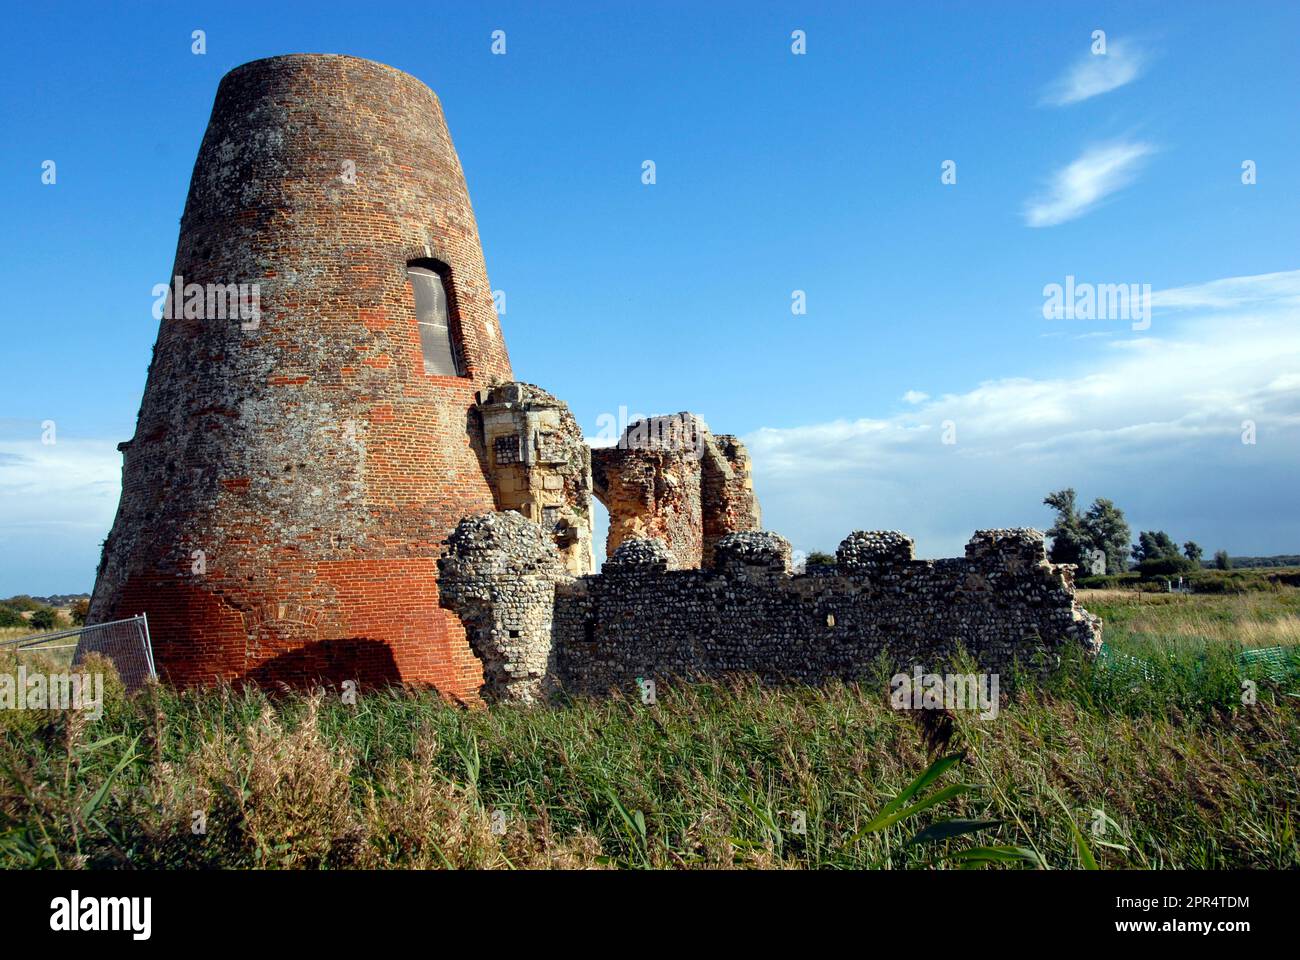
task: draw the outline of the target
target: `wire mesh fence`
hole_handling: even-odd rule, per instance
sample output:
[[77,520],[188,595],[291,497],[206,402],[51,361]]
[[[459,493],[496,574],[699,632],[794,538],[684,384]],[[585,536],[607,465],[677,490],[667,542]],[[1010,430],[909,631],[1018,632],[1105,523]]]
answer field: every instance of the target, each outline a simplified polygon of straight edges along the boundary
[[1300,674],[1300,648],[1275,646],[1264,648],[1255,648],[1244,651],[1239,655],[1239,660],[1243,667],[1253,667],[1275,682],[1282,683]]
[[[1300,647],[1275,647],[1245,649],[1237,654],[1237,663],[1244,674],[1261,674],[1276,683],[1283,684],[1300,677]],[[1155,668],[1151,661],[1115,651],[1104,642],[1097,660],[1099,667],[1119,674],[1127,680],[1150,682],[1155,676]]]
[[156,676],[146,614],[126,619],[0,641],[0,649],[17,654],[35,654],[52,655],[56,661],[69,660],[72,666],[78,666],[89,653],[98,653],[112,660],[127,690],[133,690],[143,685],[147,679]]

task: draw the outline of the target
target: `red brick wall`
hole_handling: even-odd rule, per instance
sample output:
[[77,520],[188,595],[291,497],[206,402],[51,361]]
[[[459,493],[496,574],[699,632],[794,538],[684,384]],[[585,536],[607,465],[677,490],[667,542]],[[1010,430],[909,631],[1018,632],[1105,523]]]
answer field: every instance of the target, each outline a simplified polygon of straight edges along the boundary
[[[148,612],[159,672],[181,685],[211,680],[426,682],[460,696],[474,695],[482,676],[457,618],[438,607],[435,562],[441,541],[463,515],[494,509],[472,418],[475,391],[513,377],[496,317],[468,191],[437,97],[420,82],[390,67],[345,56],[293,55],[245,64],[223,78],[193,173],[172,274],[194,284],[259,283],[261,316],[256,328],[244,330],[238,320],[163,319],[134,438],[125,452],[122,497],[92,598],[91,621]],[[453,327],[469,376],[457,378],[425,376],[406,263],[427,256],[452,267]],[[351,161],[356,183],[343,179]]]

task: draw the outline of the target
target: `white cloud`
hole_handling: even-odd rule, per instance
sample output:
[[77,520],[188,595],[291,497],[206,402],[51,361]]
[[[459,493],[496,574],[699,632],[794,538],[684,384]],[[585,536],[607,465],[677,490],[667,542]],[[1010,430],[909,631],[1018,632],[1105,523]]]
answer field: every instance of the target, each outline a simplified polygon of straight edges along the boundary
[[[1210,549],[1278,553],[1300,550],[1300,514],[1294,508],[1294,479],[1300,467],[1300,270],[1218,280],[1153,292],[1156,336],[1069,341],[1080,366],[1058,377],[1005,376],[956,392],[907,391],[905,408],[890,417],[849,417],[787,429],[761,429],[747,436],[766,526],[789,537],[798,549],[832,549],[852,529],[900,529],[917,538],[919,555],[958,555],[971,532],[981,527],[1046,524],[1050,518],[1038,501],[1050,490],[1073,484],[1083,500],[1109,496],[1124,508],[1134,529],[1161,527]],[[36,422],[0,436],[0,597],[16,592],[49,593],[91,589],[99,543],[109,530],[118,500],[121,460],[113,442],[60,437],[56,445],[41,445]],[[1256,422],[1259,441],[1251,447],[1239,442],[1244,419]],[[956,424],[956,445],[941,443],[945,419]],[[69,567],[85,572],[68,582]]]
[[1075,160],[1054,174],[1046,194],[1030,201],[1025,207],[1025,220],[1030,227],[1053,226],[1076,218],[1089,211],[1106,197],[1132,182],[1144,159],[1156,150],[1151,144],[1140,142],[1114,142],[1091,147]]
[[1041,103],[1057,106],[1073,104],[1124,86],[1141,76],[1147,57],[1137,45],[1129,41],[1117,40],[1109,43],[1105,54],[1089,53],[1075,63],[1047,89],[1042,98]]
[[[767,527],[783,533],[800,549],[832,549],[852,529],[900,529],[917,538],[919,555],[957,555],[975,528],[1049,523],[1051,513],[1039,503],[1048,491],[1074,485],[1083,500],[1108,496],[1125,509],[1134,528],[1162,527],[1179,537],[1240,552],[1293,552],[1300,547],[1300,518],[1293,506],[1294,477],[1300,472],[1300,315],[1293,293],[1300,289],[1299,271],[1235,278],[1159,292],[1153,299],[1184,306],[1177,318],[1156,313],[1162,337],[1090,342],[1072,347],[1087,364],[1054,378],[1010,377],[986,381],[964,392],[943,394],[885,419],[847,419],[787,429],[761,429],[746,437]],[[943,445],[941,424],[950,419],[956,426],[956,445]],[[1257,444],[1240,442],[1245,419],[1257,424]],[[1192,310],[1192,303],[1211,304],[1213,309]],[[1228,299],[1238,306],[1223,313]]]
[[[121,455],[112,441],[59,437],[55,444],[41,444],[37,425],[27,431],[32,438],[0,439],[0,561],[0,597],[19,591],[40,594],[85,591],[91,589],[100,542],[108,533],[117,505],[120,488]],[[70,559],[84,571],[77,583],[65,580]]]
[[1152,299],[1152,309],[1231,309],[1250,304],[1270,303],[1300,307],[1300,270],[1241,277],[1227,278],[1211,282],[1180,287],[1154,293]]

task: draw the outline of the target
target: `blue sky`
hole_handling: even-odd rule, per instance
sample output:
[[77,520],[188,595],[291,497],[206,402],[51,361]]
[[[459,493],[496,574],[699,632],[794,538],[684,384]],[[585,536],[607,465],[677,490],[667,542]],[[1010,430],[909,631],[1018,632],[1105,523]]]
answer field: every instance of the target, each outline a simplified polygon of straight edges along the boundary
[[[288,52],[338,52],[376,59],[413,73],[439,92],[468,180],[493,285],[507,294],[502,323],[517,374],[562,396],[592,437],[602,414],[691,411],[749,443],[766,524],[803,549],[831,549],[852,529],[900,529],[916,537],[920,556],[956,555],[976,527],[1049,524],[1041,496],[1063,485],[1118,501],[1132,524],[1238,554],[1300,552],[1300,517],[1293,504],[1300,454],[1300,7],[1292,3],[1228,4],[669,4],[635,4],[122,4],[51,4],[11,11],[3,38],[0,271],[5,287],[6,360],[0,384],[0,595],[87,590],[118,499],[118,441],[131,437],[156,328],[151,287],[167,280],[193,161],[221,74],[250,59]],[[1122,321],[1044,320],[1044,286],[1066,280],[1151,284],[1155,309],[1149,330]],[[191,54],[192,30],[206,31],[207,54]],[[41,184],[41,163],[57,162],[57,184]],[[806,54],[791,53],[792,30],[806,31]],[[495,29],[506,31],[506,56],[490,52]],[[806,292],[807,314],[791,314],[793,291]],[[1096,29],[1106,31],[1107,54],[1090,52]],[[641,183],[642,161],[655,161],[656,184]],[[45,420],[55,421],[57,443],[40,443]],[[945,160],[956,162],[956,184],[940,182]],[[1257,183],[1242,184],[1244,160],[1255,162]],[[1256,424],[1256,443],[1240,442],[1245,420]],[[957,443],[940,442],[950,420]]]

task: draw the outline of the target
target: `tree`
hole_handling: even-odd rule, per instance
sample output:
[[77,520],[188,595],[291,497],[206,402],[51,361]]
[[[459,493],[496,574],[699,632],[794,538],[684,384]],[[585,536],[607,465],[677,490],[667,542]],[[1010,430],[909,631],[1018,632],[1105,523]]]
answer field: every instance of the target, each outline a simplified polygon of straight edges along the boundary
[[53,629],[57,624],[57,617],[55,611],[48,607],[44,607],[35,611],[30,618],[29,623],[32,628],[38,630],[46,630]]
[[1105,555],[1107,574],[1124,573],[1131,535],[1131,531],[1121,510],[1109,499],[1097,498],[1082,519],[1082,528],[1092,549],[1099,550]]
[[833,554],[831,554],[821,551],[814,550],[809,553],[805,560],[805,565],[820,566],[834,566],[837,562],[837,557]]
[[1181,556],[1182,552],[1177,543],[1171,536],[1164,531],[1160,531],[1156,533],[1156,537],[1161,556]]
[[1144,531],[1139,534],[1139,541],[1132,549],[1133,558],[1140,564],[1145,561],[1180,558],[1179,548],[1173,539],[1164,531]]
[[1217,570],[1228,570],[1232,568],[1232,562],[1227,550],[1218,550],[1214,556],[1214,564]]
[[[1133,555],[1137,563],[1137,569],[1143,578],[1178,575],[1189,573],[1198,568],[1199,564],[1190,554],[1184,557],[1175,541],[1164,531],[1142,531],[1139,535],[1139,542],[1133,548]],[[1197,547],[1189,541],[1188,547]]]
[[1155,577],[1170,577],[1190,573],[1195,569],[1193,563],[1185,557],[1176,552],[1172,555],[1147,558],[1140,562],[1137,568],[1140,576],[1144,579]]
[[1054,563],[1074,563],[1090,573],[1094,554],[1099,551],[1105,558],[1106,573],[1122,573],[1125,569],[1131,532],[1122,512],[1112,501],[1104,498],[1095,499],[1085,515],[1079,515],[1076,505],[1076,493],[1072,487],[1048,495],[1043,502],[1057,511],[1056,523],[1046,532],[1052,541],[1049,556]]
[[1183,546],[1183,553],[1186,558],[1193,563],[1196,567],[1200,567],[1203,555],[1202,548],[1193,541],[1188,540]]
[[89,599],[85,598],[81,598],[74,601],[70,607],[70,616],[74,625],[84,625],[88,616],[89,610]]
[[1046,534],[1052,541],[1048,556],[1053,563],[1069,563],[1083,566],[1090,546],[1088,537],[1076,509],[1076,492],[1072,487],[1049,494],[1042,503],[1058,511],[1056,520]]

